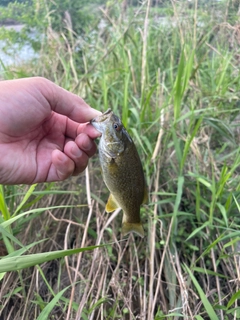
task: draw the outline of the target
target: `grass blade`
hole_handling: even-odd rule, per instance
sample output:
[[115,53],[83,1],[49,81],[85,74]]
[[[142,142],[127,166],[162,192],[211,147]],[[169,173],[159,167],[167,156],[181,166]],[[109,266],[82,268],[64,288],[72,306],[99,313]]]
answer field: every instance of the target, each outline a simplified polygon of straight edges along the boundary
[[96,249],[101,247],[104,245],[100,245],[98,246],[91,246],[83,248],[73,249],[55,251],[51,252],[41,253],[29,255],[14,257],[10,257],[2,258],[2,260],[0,260],[0,273],[8,271],[15,271],[30,267],[39,264],[44,263],[44,262],[68,256],[82,252]]
[[24,196],[23,200],[21,202],[18,206],[14,213],[13,213],[12,217],[16,215],[21,209],[23,206],[27,201],[34,191],[37,185],[38,184],[34,184],[30,186],[30,187]]
[[50,301],[40,314],[37,319],[38,320],[44,320],[48,319],[48,317],[51,312],[56,305],[56,304],[62,296],[67,289],[71,287],[71,285],[62,290],[56,294],[54,298]]
[[217,320],[219,319],[212,306],[207,298],[198,282],[195,277],[191,271],[187,266],[188,265],[184,264],[185,268],[190,276],[199,294],[201,300],[210,319],[211,320]]
[[240,298],[240,290],[238,290],[231,298],[228,303],[227,306],[228,310],[232,305],[233,303]]
[[10,217],[10,213],[7,207],[4,196],[4,190],[3,185],[0,185],[0,210],[2,213],[4,220],[7,221]]

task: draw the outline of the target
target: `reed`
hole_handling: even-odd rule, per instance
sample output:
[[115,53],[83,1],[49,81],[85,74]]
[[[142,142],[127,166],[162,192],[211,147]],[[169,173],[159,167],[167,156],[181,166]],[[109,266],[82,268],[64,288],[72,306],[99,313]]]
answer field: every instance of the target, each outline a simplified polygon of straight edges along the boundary
[[[28,62],[18,67],[5,66],[2,77],[8,78],[41,75],[80,95],[93,107],[102,111],[111,108],[120,116],[135,142],[142,160],[150,193],[149,202],[141,211],[147,236],[142,240],[132,235],[123,239],[120,233],[121,213],[107,214],[104,209],[109,194],[102,180],[97,155],[92,159],[85,173],[61,183],[26,186],[0,186],[0,221],[1,245],[5,251],[0,261],[1,282],[0,293],[0,318],[23,319],[130,319],[212,319],[237,319],[239,315],[239,260],[240,190],[239,167],[240,163],[239,98],[240,77],[239,68],[239,31],[237,19],[237,1],[219,2],[195,1],[192,7],[187,1],[155,3],[148,1],[135,5],[135,1],[119,3],[109,2],[95,10],[97,23],[84,24],[84,32],[78,35],[74,29],[74,21],[67,20],[66,29],[56,30],[53,23],[57,13],[41,1],[33,1],[31,15],[24,15],[25,23],[32,17],[37,21],[43,36],[38,44],[39,52],[37,63]],[[41,25],[40,14],[45,17]],[[2,30],[1,37],[7,34]]]

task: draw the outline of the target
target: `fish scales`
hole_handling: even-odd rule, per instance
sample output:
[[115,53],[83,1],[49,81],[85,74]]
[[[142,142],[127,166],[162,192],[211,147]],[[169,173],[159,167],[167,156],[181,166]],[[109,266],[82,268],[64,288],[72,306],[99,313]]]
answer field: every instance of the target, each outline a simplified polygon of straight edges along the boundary
[[123,217],[122,232],[124,236],[130,232],[135,232],[142,237],[144,236],[144,232],[141,221],[140,214],[140,205],[147,202],[148,196],[142,165],[136,148],[133,141],[124,127],[120,119],[109,109],[104,113],[91,121],[93,126],[102,133],[99,145],[99,154],[103,177],[104,181],[110,192],[110,196],[106,208],[107,213],[119,208],[123,209]]
[[140,223],[139,207],[142,203],[144,195],[144,188],[145,184],[142,170],[142,166],[135,147],[134,144],[130,144],[130,146],[126,148],[124,152],[119,155],[115,160],[108,161],[108,158],[100,151],[102,154],[103,163],[102,170],[106,174],[103,174],[105,183],[117,202],[121,207],[124,212],[129,212],[128,218],[128,222],[136,222]]

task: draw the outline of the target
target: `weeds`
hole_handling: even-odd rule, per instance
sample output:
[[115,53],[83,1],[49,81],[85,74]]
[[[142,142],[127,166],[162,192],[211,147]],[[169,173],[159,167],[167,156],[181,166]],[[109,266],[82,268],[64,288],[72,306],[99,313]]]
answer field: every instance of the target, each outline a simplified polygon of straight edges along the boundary
[[143,163],[150,192],[149,203],[141,212],[147,237],[142,240],[132,235],[122,240],[120,233],[121,217],[119,210],[110,215],[104,210],[108,192],[101,178],[97,156],[91,160],[85,175],[59,183],[34,186],[0,186],[0,209],[2,214],[0,223],[2,258],[0,262],[1,282],[0,297],[2,304],[0,315],[3,319],[134,319],[158,320],[163,319],[239,319],[239,258],[240,192],[239,169],[240,164],[239,97],[240,80],[239,71],[239,24],[237,18],[237,1],[207,2],[198,0],[192,7],[186,2],[172,2],[154,6],[148,1],[136,7],[127,3],[126,7],[109,2],[98,10],[100,25],[96,24],[80,35],[71,29],[71,23],[68,19],[67,31],[53,29],[52,21],[54,13],[37,1],[32,5],[39,5],[42,11],[47,10],[47,28],[42,28],[38,64],[25,64],[23,70],[19,67],[6,67],[3,72],[4,78],[41,75],[82,96],[93,107],[102,111],[110,107],[122,117],[124,123],[136,142]]

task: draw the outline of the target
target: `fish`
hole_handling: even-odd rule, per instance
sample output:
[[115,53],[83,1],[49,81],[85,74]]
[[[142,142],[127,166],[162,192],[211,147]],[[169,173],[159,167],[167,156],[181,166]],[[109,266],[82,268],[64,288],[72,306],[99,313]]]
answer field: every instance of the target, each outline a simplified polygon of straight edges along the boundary
[[105,210],[109,213],[119,208],[121,208],[123,212],[122,227],[122,234],[124,236],[133,231],[141,237],[144,237],[144,231],[140,216],[140,206],[143,204],[148,202],[148,191],[144,176],[143,167],[135,145],[132,139],[118,116],[114,114],[112,110],[108,109],[107,111],[93,119],[89,122],[102,134],[98,145],[100,162],[102,171],[103,179],[110,193]]

